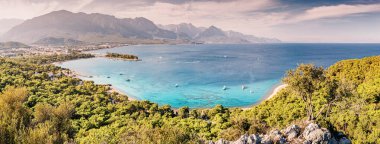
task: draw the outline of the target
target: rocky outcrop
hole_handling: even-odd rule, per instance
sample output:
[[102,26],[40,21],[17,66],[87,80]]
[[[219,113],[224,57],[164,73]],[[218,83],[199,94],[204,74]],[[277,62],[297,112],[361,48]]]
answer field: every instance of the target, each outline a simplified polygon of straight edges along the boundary
[[300,135],[301,129],[300,127],[296,125],[293,125],[285,129],[285,130],[284,134],[288,137],[285,138],[290,141],[296,138]]
[[320,127],[319,124],[311,123],[305,127],[302,132],[301,126],[294,125],[290,126],[285,129],[281,130],[274,130],[265,135],[260,135],[254,134],[250,135],[246,134],[241,136],[238,140],[234,141],[229,141],[222,139],[215,142],[211,142],[208,144],[275,144],[273,143],[280,144],[296,143],[311,144],[351,144],[351,142],[348,138],[344,136],[340,136],[334,137],[330,131],[325,128]]
[[304,144],[312,144],[325,143],[329,143],[330,140],[331,142],[332,137],[331,133],[326,129],[325,128],[321,128],[319,125],[311,123],[305,129],[302,135],[303,135],[304,139],[305,139]]

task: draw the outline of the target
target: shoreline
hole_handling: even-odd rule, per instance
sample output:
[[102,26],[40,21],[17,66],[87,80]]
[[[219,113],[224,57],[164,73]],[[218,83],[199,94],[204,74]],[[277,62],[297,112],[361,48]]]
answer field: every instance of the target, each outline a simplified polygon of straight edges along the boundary
[[[120,94],[125,95],[127,96],[129,101],[138,101],[138,99],[130,95],[126,92],[124,92],[114,86],[110,84],[108,92],[112,93],[115,92]],[[91,78],[91,76],[88,76],[80,74],[80,73],[70,69],[66,69],[69,71],[69,75],[68,73],[65,73],[65,75],[70,77],[77,78],[83,81],[86,81],[80,77],[84,77]],[[51,64],[53,64],[53,65],[61,67],[58,65],[62,62],[56,62]]]
[[278,92],[288,86],[286,85],[288,84],[281,84],[279,85],[275,87],[273,87],[275,88],[271,90],[271,94],[270,95],[266,95],[268,96],[264,99],[266,100],[262,100],[265,101],[270,99],[278,93]]
[[272,87],[268,93],[266,94],[265,95],[261,100],[251,105],[247,106],[239,107],[234,107],[237,108],[241,108],[243,110],[248,110],[252,108],[252,107],[257,105],[261,103],[270,99],[278,93],[278,92],[288,86],[286,85],[288,84],[279,83],[281,84],[278,84]]
[[[270,99],[274,96],[281,90],[287,86],[286,84],[280,83],[274,86],[257,102],[247,106],[229,107],[232,108],[239,108],[243,110],[247,110],[252,108],[252,107]],[[110,88],[109,92],[114,92],[125,95],[127,96],[129,101],[139,101],[139,99],[138,99],[132,95],[128,94],[128,93],[121,90],[112,85],[108,88]],[[89,76],[82,75],[74,70],[68,69],[70,72],[69,76],[81,79],[82,81],[81,77],[87,77]],[[52,64],[57,66],[60,64],[56,63],[54,63]],[[193,108],[196,109],[203,109],[205,108]],[[207,108],[205,109],[210,109],[211,108]]]
[[120,94],[125,95],[128,97],[128,101],[138,101],[138,99],[134,98],[135,97],[131,96],[125,92],[124,92],[113,86],[110,86],[110,88],[109,92],[111,93],[115,92]]

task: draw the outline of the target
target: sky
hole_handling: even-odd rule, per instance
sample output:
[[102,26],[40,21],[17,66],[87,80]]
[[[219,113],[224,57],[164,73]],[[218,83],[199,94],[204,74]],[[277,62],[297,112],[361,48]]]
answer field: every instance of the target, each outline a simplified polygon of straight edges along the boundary
[[158,24],[168,24],[191,23],[197,26],[202,26],[207,27],[213,25],[221,28],[225,30],[232,30],[263,37],[277,38],[285,42],[297,42],[366,43],[380,43],[380,0],[0,0],[0,19],[9,19],[13,18],[25,20],[57,10],[68,10],[73,12],[100,13],[113,15],[119,18],[125,18],[144,17],[149,19]]

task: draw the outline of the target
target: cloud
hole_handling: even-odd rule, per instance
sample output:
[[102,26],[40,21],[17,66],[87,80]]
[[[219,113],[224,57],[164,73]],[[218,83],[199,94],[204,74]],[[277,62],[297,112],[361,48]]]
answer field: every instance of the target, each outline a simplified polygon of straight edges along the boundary
[[[7,18],[11,18],[28,19],[54,11],[63,9],[74,12],[97,13],[109,14],[121,18],[145,17],[159,24],[193,23],[194,25],[208,27],[206,26],[214,25],[224,29],[233,30],[256,35],[270,37],[287,38],[291,38],[292,32],[298,30],[301,31],[314,30],[316,29],[300,29],[299,27],[312,24],[328,27],[335,24],[339,20],[346,20],[343,25],[348,25],[347,29],[354,27],[359,28],[367,23],[367,13],[380,13],[380,2],[376,0],[335,0],[337,1],[326,0],[307,2],[303,0],[203,0],[0,0],[0,19]],[[359,37],[364,37],[369,38],[368,33],[373,31],[373,27],[371,30],[364,29],[362,33],[357,32]],[[283,32],[283,34],[275,30],[280,28],[289,29],[291,32]],[[363,18],[354,25],[353,22],[358,17]],[[362,14],[356,17],[347,17],[353,15]],[[315,39],[313,36],[307,39]],[[328,21],[332,23],[321,23]],[[375,19],[380,17],[375,15]],[[379,23],[370,24],[371,26]],[[343,29],[339,27],[335,29]],[[341,18],[346,17],[346,19]]]
[[297,16],[290,21],[293,22],[298,22],[312,20],[327,18],[333,18],[342,17],[355,14],[370,13],[380,12],[380,4],[357,5],[350,5],[340,4],[342,5],[326,6],[321,6],[312,8],[307,10],[302,14]]
[[77,11],[82,7],[92,1],[93,0],[0,0],[0,19],[3,18],[11,18],[28,19],[51,12],[52,11],[64,9],[72,11]]

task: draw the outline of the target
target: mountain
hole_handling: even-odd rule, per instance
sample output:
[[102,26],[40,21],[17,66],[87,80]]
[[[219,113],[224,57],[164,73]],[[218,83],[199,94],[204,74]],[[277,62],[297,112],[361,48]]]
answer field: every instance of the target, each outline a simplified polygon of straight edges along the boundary
[[281,40],[273,38],[255,37],[257,36],[250,35],[246,35],[238,32],[232,31],[228,31],[224,33],[226,34],[224,35],[226,35],[231,38],[239,38],[244,39],[250,42],[251,43],[280,43],[281,41]]
[[59,46],[69,46],[80,45],[85,44],[85,42],[72,39],[64,38],[47,37],[45,38],[43,38],[39,40],[32,44],[41,45]]
[[172,31],[178,34],[185,34],[189,36],[194,41],[202,42],[207,43],[276,43],[281,42],[281,41],[277,39],[269,38],[257,37],[252,35],[248,35],[233,31],[225,31],[221,29],[214,26],[210,26],[209,28],[199,27],[197,27],[190,23],[182,23],[177,25],[173,24],[169,25],[159,25],[160,28]]
[[27,45],[19,42],[15,42],[9,41],[11,42],[0,42],[0,49],[4,49],[19,48],[29,48],[31,47]]
[[51,37],[55,37],[73,39],[89,42],[99,42],[124,41],[134,39],[177,39],[177,34],[171,31],[160,29],[151,21],[145,18],[133,18],[135,19],[128,18],[120,19],[113,16],[95,13],[94,14],[78,13],[74,13],[63,10],[60,11],[55,11],[26,21],[21,24],[14,27],[11,30],[4,34],[3,39],[8,40],[19,41],[27,43],[32,43],[44,38]]
[[0,19],[0,35],[4,34],[6,32],[12,28],[13,27],[17,25],[22,23],[25,20],[17,19]]
[[186,34],[188,37],[193,38],[198,34],[205,30],[207,28],[199,27],[195,27],[193,24],[189,23],[183,23],[176,25],[177,24],[163,25],[158,25],[160,28],[172,31],[178,34]]
[[[38,43],[55,45],[57,43],[73,42],[78,41],[94,43],[101,42],[113,42],[136,43],[159,43],[176,42],[185,43],[197,41],[197,42],[212,43],[254,43],[279,42],[280,40],[264,38],[260,38],[250,35],[245,35],[237,32],[229,31],[224,31],[214,26],[209,27],[209,28],[197,27],[189,23],[184,23],[176,25],[158,26],[151,21],[143,17],[133,18],[125,18],[121,19],[113,16],[96,13],[91,14],[81,13],[74,13],[64,10],[56,11],[27,20],[16,26],[11,29],[2,36],[2,41],[19,41],[25,43]],[[50,38],[62,38],[59,40]]]

